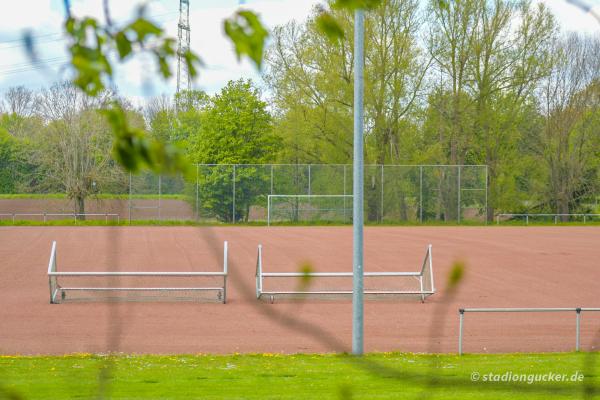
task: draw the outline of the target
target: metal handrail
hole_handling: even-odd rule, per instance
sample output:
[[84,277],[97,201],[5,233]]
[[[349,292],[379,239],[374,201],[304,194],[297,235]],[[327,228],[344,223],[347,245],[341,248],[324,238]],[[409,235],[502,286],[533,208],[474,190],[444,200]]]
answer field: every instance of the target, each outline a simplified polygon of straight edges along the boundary
[[600,312],[600,308],[588,307],[574,307],[542,308],[539,307],[535,308],[459,308],[459,326],[458,349],[458,354],[463,355],[463,341],[464,319],[464,314],[469,312],[474,313],[509,313],[514,312],[519,313],[536,312],[540,312],[544,313],[549,312],[576,312],[576,343],[575,347],[576,351],[580,351],[580,320],[581,312]]

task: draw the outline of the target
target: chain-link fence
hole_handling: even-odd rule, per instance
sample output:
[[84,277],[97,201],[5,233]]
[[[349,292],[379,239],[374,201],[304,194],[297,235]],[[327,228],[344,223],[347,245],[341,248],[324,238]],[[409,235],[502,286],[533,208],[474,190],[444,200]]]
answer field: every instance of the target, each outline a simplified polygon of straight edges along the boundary
[[[94,189],[86,198],[84,213],[89,213],[91,218],[93,213],[117,213],[121,220],[186,220],[202,222],[242,223],[246,222],[267,223],[269,216],[269,196],[279,196],[278,201],[296,205],[306,212],[288,212],[285,220],[276,221],[291,223],[351,222],[351,215],[347,215],[352,206],[352,165],[334,164],[220,164],[216,165],[198,164],[188,176],[160,176],[147,172],[139,174],[115,174],[119,180],[106,186],[93,185]],[[372,223],[426,223],[430,221],[461,223],[468,221],[484,222],[487,205],[487,167],[480,165],[366,165],[365,170],[365,220]],[[1,198],[0,213],[51,213],[74,212],[74,201],[64,196],[34,192],[30,194]],[[332,209],[331,196],[335,196],[341,217]],[[325,202],[328,213],[319,212],[315,207]],[[319,215],[318,220],[306,219],[305,215]]]

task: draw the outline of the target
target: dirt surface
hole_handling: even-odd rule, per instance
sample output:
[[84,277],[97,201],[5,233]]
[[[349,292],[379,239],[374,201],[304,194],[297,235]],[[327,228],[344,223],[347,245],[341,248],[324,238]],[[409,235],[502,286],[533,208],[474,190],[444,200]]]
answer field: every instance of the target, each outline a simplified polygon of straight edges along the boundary
[[[208,228],[186,227],[1,227],[0,232],[0,354],[58,354],[78,352],[176,353],[299,352],[349,351],[351,344],[351,300],[319,301],[283,301],[271,304],[255,300],[256,244],[263,243],[265,271],[296,271],[300,263],[309,259],[318,271],[350,271],[352,259],[352,231],[350,227],[238,227]],[[600,307],[599,290],[600,228],[591,227],[369,227],[365,231],[365,268],[369,271],[418,271],[427,244],[433,244],[433,264],[438,292],[423,303],[411,300],[368,301],[365,306],[365,351],[453,352],[457,350],[458,308],[466,307]],[[58,270],[68,271],[121,270],[220,270],[223,240],[228,240],[230,249],[228,304],[170,302],[88,303],[50,304],[47,271],[52,239],[58,241]],[[568,351],[575,347],[575,313],[551,314],[466,314],[464,349],[468,352],[545,351]],[[582,344],[584,349],[592,349],[594,333],[600,328],[600,312],[582,315]],[[463,260],[467,266],[465,277],[455,294],[451,294],[443,287],[454,260]]]

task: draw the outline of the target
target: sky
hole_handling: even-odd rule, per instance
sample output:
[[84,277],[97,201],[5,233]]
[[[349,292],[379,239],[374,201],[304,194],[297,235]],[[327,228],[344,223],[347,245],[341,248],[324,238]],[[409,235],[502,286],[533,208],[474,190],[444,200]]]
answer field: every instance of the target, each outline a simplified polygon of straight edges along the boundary
[[[10,1],[4,0],[0,20],[0,93],[12,86],[23,85],[35,89],[48,86],[53,82],[68,77],[68,72],[64,66],[68,59],[62,29],[64,18],[63,0],[38,0]],[[257,12],[266,26],[272,28],[292,20],[303,21],[320,1],[309,0],[190,0],[191,49],[202,56],[205,66],[194,84],[195,88],[211,93],[217,92],[231,79],[250,78],[260,83],[260,71],[247,61],[238,62],[231,44],[223,34],[222,21],[241,7],[249,8]],[[174,78],[165,82],[157,77],[155,65],[150,58],[142,56],[133,59],[118,67],[115,75],[115,84],[121,93],[132,99],[137,104],[141,105],[145,98],[163,94],[172,94],[175,90],[176,83]],[[533,0],[534,3],[545,3],[556,16],[563,30],[600,34],[600,23],[591,16],[562,0]],[[179,0],[155,0],[147,3],[147,15],[166,30],[169,35],[176,38],[179,13]],[[111,18],[118,24],[126,22],[132,18],[141,2],[136,0],[111,0],[110,5]],[[92,16],[103,20],[102,0],[71,0],[73,14],[77,16]],[[24,32],[29,32],[34,36],[38,53],[39,64],[33,64],[24,51],[22,36]],[[591,5],[600,11],[600,0],[585,0]]]

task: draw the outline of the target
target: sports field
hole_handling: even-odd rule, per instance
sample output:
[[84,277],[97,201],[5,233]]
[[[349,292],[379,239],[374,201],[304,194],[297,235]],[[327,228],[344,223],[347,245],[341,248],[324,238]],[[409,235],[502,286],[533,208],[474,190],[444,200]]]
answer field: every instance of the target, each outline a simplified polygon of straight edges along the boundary
[[[349,351],[351,340],[351,299],[264,302],[255,299],[255,272],[257,244],[263,244],[265,271],[296,271],[308,261],[315,271],[349,271],[351,267],[351,227],[214,227],[1,227],[0,232],[0,294],[2,329],[0,333],[0,352],[5,355],[32,354],[104,353],[109,352],[163,354],[212,353],[308,353]],[[369,227],[365,231],[366,271],[419,271],[426,246],[433,244],[433,264],[438,292],[424,302],[392,299],[367,301],[365,305],[365,351],[384,351],[450,353],[457,351],[458,308],[466,307],[598,307],[597,290],[600,231],[594,227]],[[218,271],[222,266],[223,240],[229,241],[228,304],[183,302],[94,302],[50,304],[47,271],[52,240],[57,240],[59,269],[63,271],[165,271]],[[468,314],[465,318],[464,352],[473,353],[570,351],[575,347],[575,313],[522,314]],[[583,350],[595,350],[594,335],[600,326],[600,313],[583,313],[581,328],[581,346]],[[458,259],[466,264],[465,276],[454,293],[449,294],[444,287],[451,267]]]

